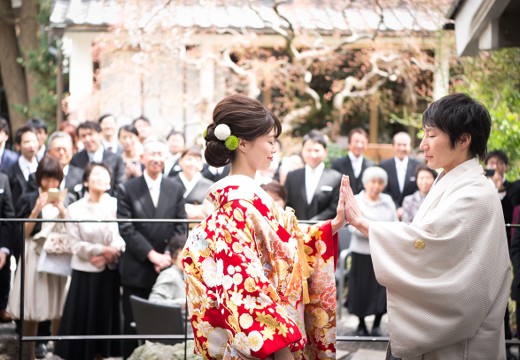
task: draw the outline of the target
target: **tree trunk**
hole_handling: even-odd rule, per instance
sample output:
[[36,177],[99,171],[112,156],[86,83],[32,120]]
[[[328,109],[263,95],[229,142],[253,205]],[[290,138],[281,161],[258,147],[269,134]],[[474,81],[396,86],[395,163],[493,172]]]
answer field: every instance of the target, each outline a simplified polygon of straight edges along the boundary
[[9,115],[12,129],[16,129],[22,126],[26,121],[25,116],[20,112],[15,110],[15,106],[27,106],[28,100],[25,78],[22,66],[16,61],[19,56],[19,51],[14,23],[14,18],[10,0],[0,0],[0,72],[6,95],[9,109]]
[[37,90],[38,76],[35,71],[29,68],[29,56],[30,52],[38,50],[39,45],[38,41],[39,27],[37,19],[38,11],[38,7],[37,0],[22,0],[22,5],[20,10],[19,25],[19,38],[20,46],[25,65],[25,75],[29,105],[33,102],[37,96]]

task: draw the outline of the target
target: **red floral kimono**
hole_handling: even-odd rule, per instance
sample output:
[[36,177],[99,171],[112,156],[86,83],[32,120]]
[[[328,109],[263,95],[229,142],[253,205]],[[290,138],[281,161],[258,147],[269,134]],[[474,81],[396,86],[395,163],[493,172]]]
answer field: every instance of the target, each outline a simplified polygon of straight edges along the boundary
[[336,318],[335,259],[337,252],[337,237],[332,235],[330,221],[309,227],[305,232],[300,228],[292,211],[284,211],[249,177],[236,175],[225,178],[212,187],[208,196],[215,206],[215,211],[195,229],[191,232],[183,253],[183,262],[186,279],[189,310],[195,338],[195,352],[207,359],[236,359],[251,358],[268,359],[279,350],[289,345],[295,359],[335,359]]

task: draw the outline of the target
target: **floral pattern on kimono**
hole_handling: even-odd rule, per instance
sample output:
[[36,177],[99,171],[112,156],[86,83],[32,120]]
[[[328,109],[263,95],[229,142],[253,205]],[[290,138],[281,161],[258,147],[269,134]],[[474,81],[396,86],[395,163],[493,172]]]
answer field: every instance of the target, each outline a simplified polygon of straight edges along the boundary
[[332,235],[330,221],[309,227],[304,233],[299,226],[292,210],[285,211],[275,204],[269,196],[249,178],[237,175],[228,177],[213,186],[208,197],[215,204],[215,211],[191,233],[183,253],[183,260],[190,317],[194,332],[196,352],[208,359],[270,358],[277,351],[289,345],[295,359],[335,359],[336,317],[336,294],[334,274],[337,250],[337,237]]

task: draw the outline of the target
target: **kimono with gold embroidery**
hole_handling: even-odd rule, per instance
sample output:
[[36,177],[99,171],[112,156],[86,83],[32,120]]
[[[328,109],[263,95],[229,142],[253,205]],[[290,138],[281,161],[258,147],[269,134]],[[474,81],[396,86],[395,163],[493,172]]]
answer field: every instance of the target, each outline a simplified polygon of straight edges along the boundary
[[300,227],[292,211],[282,209],[249,177],[235,175],[228,177],[213,185],[208,196],[215,206],[215,211],[191,232],[183,252],[183,262],[186,280],[189,311],[195,339],[195,352],[207,359],[269,359],[277,351],[289,346],[295,359],[335,359],[336,318],[335,259],[337,252],[337,237],[333,236],[330,221],[308,227],[304,232]]

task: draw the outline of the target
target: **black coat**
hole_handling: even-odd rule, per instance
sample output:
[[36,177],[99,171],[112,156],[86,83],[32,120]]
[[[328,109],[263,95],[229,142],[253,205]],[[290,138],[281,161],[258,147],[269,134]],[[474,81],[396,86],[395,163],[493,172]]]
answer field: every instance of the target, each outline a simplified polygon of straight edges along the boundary
[[[214,182],[202,176],[200,179],[189,193],[185,195],[185,203],[197,205],[202,204],[207,194],[209,188]],[[186,189],[182,181],[178,175],[172,178],[181,186],[183,190],[183,194],[185,193]]]
[[[0,218],[15,218],[15,213],[14,206],[8,176],[0,172]],[[3,247],[8,248],[12,254],[20,248],[17,240],[13,235],[12,230],[15,226],[20,226],[20,223],[9,223],[0,222],[0,248]]]
[[345,175],[349,176],[350,185],[354,194],[357,194],[362,191],[364,187],[362,181],[362,177],[365,170],[369,167],[374,166],[374,162],[364,157],[363,157],[361,170],[359,175],[356,179],[350,157],[348,155],[337,159],[333,161],[331,168]]
[[391,158],[380,162],[380,167],[382,168],[387,172],[388,178],[388,183],[383,192],[391,196],[397,208],[401,207],[404,197],[413,193],[418,190],[416,183],[416,172],[417,166],[421,163],[417,160],[409,157],[407,167],[405,178],[405,183],[403,188],[403,192],[400,191],[397,173],[395,158]]
[[[152,249],[160,253],[164,253],[171,238],[175,235],[185,234],[187,228],[185,224],[177,224],[172,222],[162,223],[130,222],[128,223],[119,223],[119,231],[126,244],[126,249],[120,259],[121,284],[123,285],[147,289],[152,287],[158,275],[152,263],[147,259],[147,255]],[[131,179],[119,186],[117,197],[118,201],[117,214],[118,219],[187,219],[184,207],[183,190],[177,183],[164,176],[161,183],[160,195],[157,208],[154,207],[144,176]]]
[[288,173],[285,184],[286,194],[286,206],[294,208],[296,217],[300,220],[312,220],[317,221],[335,218],[337,205],[339,200],[339,191],[341,183],[342,174],[335,170],[331,169],[324,169],[310,204],[307,203],[306,187],[305,180],[305,168],[301,168]]
[[34,186],[30,186],[30,181],[26,180],[20,167],[18,162],[17,162],[3,172],[8,176],[12,195],[14,205],[20,199],[23,194],[29,190],[35,190]]

